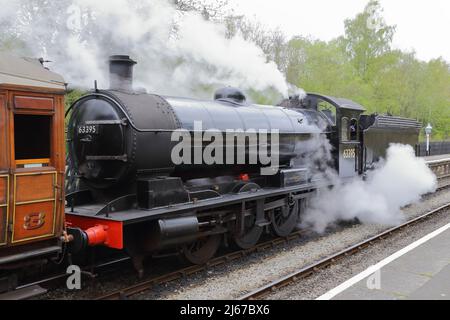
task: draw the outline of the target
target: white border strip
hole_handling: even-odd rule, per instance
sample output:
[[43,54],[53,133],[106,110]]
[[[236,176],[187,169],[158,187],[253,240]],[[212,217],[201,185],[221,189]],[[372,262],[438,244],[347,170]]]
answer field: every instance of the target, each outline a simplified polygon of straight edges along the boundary
[[364,271],[350,279],[316,299],[317,300],[330,300],[339,294],[351,287],[357,283],[370,276],[385,266],[404,255],[425,243],[446,231],[450,228],[450,224],[446,225],[420,239],[383,260],[379,262],[379,263],[368,268]]

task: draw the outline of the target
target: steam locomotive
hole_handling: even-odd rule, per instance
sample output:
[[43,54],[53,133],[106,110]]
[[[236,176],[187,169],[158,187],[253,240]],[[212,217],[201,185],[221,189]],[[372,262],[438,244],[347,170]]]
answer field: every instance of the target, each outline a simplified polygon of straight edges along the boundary
[[[232,242],[240,248],[249,248],[256,244],[266,229],[279,236],[289,235],[297,226],[306,201],[321,183],[315,176],[308,159],[315,150],[307,150],[311,137],[323,136],[333,146],[331,164],[343,179],[349,179],[362,174],[383,156],[390,142],[417,145],[420,124],[413,120],[378,115],[366,116],[361,114],[366,110],[352,101],[308,93],[307,97],[292,97],[277,106],[264,106],[248,103],[244,94],[236,88],[224,88],[217,91],[213,101],[207,101],[161,96],[133,90],[133,68],[136,63],[127,56],[111,56],[110,61],[110,90],[94,90],[73,104],[68,128],[71,171],[78,189],[68,194],[66,216],[71,236],[76,239],[71,245],[79,250],[89,246],[102,246],[127,251],[133,259],[136,269],[143,273],[143,259],[149,254],[175,248],[191,263],[198,264],[206,262],[215,254],[222,242]],[[172,135],[181,131],[192,145],[182,150],[184,162],[179,163],[172,158],[178,142]],[[194,162],[195,154],[201,155],[208,151],[213,142],[216,147],[211,154],[230,155],[227,160]],[[260,160],[263,152],[267,159],[269,148],[276,157],[277,167]],[[267,133],[277,129],[277,135],[249,137],[248,132]],[[209,139],[201,140],[207,134]]]
[[[308,200],[317,189],[328,184],[316,174],[328,166],[334,167],[342,179],[351,179],[365,173],[382,156],[391,142],[417,145],[420,124],[413,120],[381,115],[363,115],[365,109],[352,101],[314,94],[303,97],[293,96],[275,107],[250,104],[240,89],[224,88],[217,91],[213,101],[161,96],[133,89],[133,68],[136,63],[127,56],[111,56],[110,61],[110,90],[100,90],[96,87],[73,104],[67,113],[68,123],[67,142],[64,138],[64,96],[66,88],[63,78],[44,67],[42,61],[18,58],[0,54],[0,293],[17,286],[17,274],[32,270],[31,266],[47,267],[48,262],[61,263],[68,253],[78,255],[97,247],[129,254],[141,276],[145,257],[166,251],[179,253],[189,262],[200,265],[212,258],[222,243],[248,249],[256,244],[265,231],[284,237],[295,229]],[[314,141],[326,141],[332,156],[324,164],[318,151],[324,146]],[[65,162],[66,146],[68,157]]]

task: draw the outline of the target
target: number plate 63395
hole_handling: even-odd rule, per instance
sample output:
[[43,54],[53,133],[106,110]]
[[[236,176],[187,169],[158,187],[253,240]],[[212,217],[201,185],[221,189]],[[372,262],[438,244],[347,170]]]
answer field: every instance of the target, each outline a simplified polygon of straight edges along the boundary
[[77,129],[78,134],[99,134],[99,129],[98,125],[79,125]]

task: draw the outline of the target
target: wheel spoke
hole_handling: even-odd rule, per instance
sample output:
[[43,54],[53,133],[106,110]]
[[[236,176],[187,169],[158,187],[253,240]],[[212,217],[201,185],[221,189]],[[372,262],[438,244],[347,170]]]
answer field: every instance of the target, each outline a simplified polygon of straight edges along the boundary
[[222,239],[221,235],[212,235],[197,240],[191,243],[184,246],[182,250],[184,258],[190,263],[195,264],[203,264],[210,260],[215,254],[219,248],[221,243],[221,239]]
[[299,206],[298,201],[292,206],[287,206],[289,207],[275,209],[272,214],[272,223],[271,227],[274,233],[278,236],[288,236],[296,227],[298,218]]

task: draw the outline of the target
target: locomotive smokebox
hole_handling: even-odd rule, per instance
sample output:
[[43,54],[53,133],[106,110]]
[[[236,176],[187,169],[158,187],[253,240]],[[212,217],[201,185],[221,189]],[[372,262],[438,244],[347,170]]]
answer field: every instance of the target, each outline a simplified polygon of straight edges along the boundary
[[109,58],[110,80],[110,90],[133,91],[133,69],[137,62],[133,60],[127,55],[114,55]]

